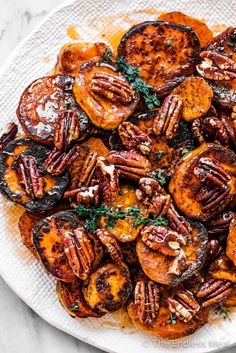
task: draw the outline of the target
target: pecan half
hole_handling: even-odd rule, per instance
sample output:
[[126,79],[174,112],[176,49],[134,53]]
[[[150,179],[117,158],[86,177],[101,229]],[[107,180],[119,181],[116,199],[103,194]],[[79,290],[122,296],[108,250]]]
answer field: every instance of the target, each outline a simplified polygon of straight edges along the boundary
[[104,229],[99,229],[96,231],[96,235],[104,246],[105,246],[113,261],[118,264],[121,264],[123,260],[123,257],[122,252],[118,243],[115,237],[109,233],[109,232]]
[[227,298],[231,293],[233,288],[232,283],[226,280],[220,280],[212,278],[210,278],[205,281],[205,282],[201,284],[197,292],[196,293],[196,297],[202,300],[202,307],[212,307],[217,306]]
[[18,131],[18,126],[13,122],[9,123],[8,123],[4,129],[0,132],[1,133],[0,140],[0,153],[1,153],[4,147],[10,142],[15,139],[16,136]]
[[135,149],[139,149],[144,155],[149,153],[150,151],[149,144],[150,146],[150,140],[147,134],[141,130],[140,130],[138,126],[135,125],[130,122],[123,122],[123,123],[119,125],[118,130],[119,136],[124,146],[129,150]]
[[81,171],[81,175],[78,187],[79,186],[83,185],[84,186],[88,186],[91,184],[92,178],[93,178],[96,166],[98,155],[96,152],[89,152],[89,153],[86,158]]
[[105,72],[96,72],[93,76],[91,82],[91,88],[92,92],[106,98],[111,101],[118,102],[125,104],[129,103],[133,100],[135,96],[135,92],[131,86],[122,77],[113,75]]
[[192,125],[192,129],[194,133],[194,136],[195,140],[201,144],[207,139],[214,140],[212,141],[217,142],[225,146],[229,145],[229,135],[225,126],[223,122],[216,117],[208,117],[204,119],[195,119]]
[[206,225],[207,225],[208,233],[212,235],[220,235],[226,233],[228,233],[230,223],[235,216],[236,216],[235,212],[230,211],[226,211],[215,217],[213,218],[208,221]]
[[179,126],[179,122],[181,117],[181,113],[183,102],[182,98],[179,96],[171,94],[164,101],[154,121],[153,127],[153,131],[156,136],[165,135],[168,140],[172,139],[174,136]]
[[82,228],[78,228],[70,232],[65,232],[63,237],[63,241],[64,251],[67,257],[69,263],[72,269],[76,276],[83,280],[87,278],[89,273],[90,273],[95,255],[94,251],[93,246],[88,236]]
[[77,113],[74,111],[65,111],[62,115],[58,120],[55,126],[54,135],[54,146],[59,150],[66,149],[71,143],[73,141],[78,139],[80,134],[80,128],[79,119]]
[[185,322],[189,322],[197,313],[200,309],[200,305],[199,304],[194,297],[192,293],[186,290],[184,291],[177,291],[174,297],[172,298],[168,298],[169,310],[174,314],[181,320]]
[[210,264],[216,260],[223,252],[223,248],[222,247],[219,243],[218,240],[212,239],[214,240],[210,240],[207,244],[207,253],[206,264]]
[[192,229],[191,225],[190,224],[186,219],[186,218],[180,215],[179,214],[175,208],[173,204],[171,204],[166,214],[166,217],[169,222],[169,224],[170,228],[171,228],[177,232],[188,238]]
[[69,198],[76,198],[76,199],[79,204],[84,204],[86,207],[97,206],[95,207],[99,206],[100,202],[100,196],[99,189],[99,185],[95,185],[95,186],[86,187],[82,187],[80,188],[67,191],[64,193],[64,197],[65,199]]
[[150,173],[151,167],[150,163],[147,158],[136,152],[132,151],[111,151],[107,158],[108,162],[114,164],[119,171],[120,172],[120,176],[127,178],[127,179],[138,180],[142,177],[146,176]]
[[111,202],[115,201],[118,195],[119,187],[119,175],[118,171],[114,165],[109,163],[105,158],[101,157],[100,156],[97,160],[96,168],[95,173],[99,183],[102,193],[103,199],[107,202]]
[[231,179],[229,172],[224,169],[217,161],[210,158],[203,157],[199,161],[198,165],[194,169],[194,173],[197,178],[201,181],[202,185],[196,197],[197,201],[200,202],[203,211],[208,211],[217,207],[220,203],[224,202],[225,198],[229,194],[230,190],[229,182]]
[[221,81],[221,80],[228,81],[233,80],[236,76],[236,65],[235,61],[226,56],[210,51],[204,51],[200,54],[200,58],[204,59],[203,60],[200,64],[196,66],[196,69],[199,75],[205,78],[212,80]]
[[63,152],[54,148],[48,156],[46,162],[46,168],[47,172],[53,175],[59,175],[66,171],[66,170],[80,154],[80,147],[76,144],[74,147],[67,152]]
[[140,321],[144,324],[151,324],[155,322],[156,321],[159,309],[160,293],[160,291],[158,285],[154,283],[154,282],[150,280],[148,281],[141,280],[136,283],[134,294],[134,298],[135,304],[137,307],[138,317]]
[[171,203],[171,200],[170,195],[167,195],[164,190],[155,179],[149,178],[141,178],[139,181],[139,189],[136,190],[136,196],[138,200],[149,206],[148,211],[153,214],[155,218],[159,216],[164,216],[169,208]]
[[39,199],[43,198],[46,193],[44,186],[44,180],[38,167],[35,158],[31,156],[28,156],[20,155],[17,161],[18,175],[19,182],[24,186],[26,194],[30,196],[32,198],[39,198]]

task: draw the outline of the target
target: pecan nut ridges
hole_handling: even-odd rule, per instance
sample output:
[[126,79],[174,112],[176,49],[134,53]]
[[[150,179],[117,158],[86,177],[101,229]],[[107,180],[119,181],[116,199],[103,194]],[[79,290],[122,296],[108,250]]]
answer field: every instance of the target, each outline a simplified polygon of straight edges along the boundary
[[114,165],[109,163],[105,158],[101,157],[100,156],[97,160],[96,168],[95,173],[99,183],[104,201],[109,202],[109,203],[115,201],[118,195],[119,187],[119,175],[118,171]]
[[38,167],[35,158],[31,156],[25,156],[23,155],[18,158],[17,162],[18,172],[18,177],[19,181],[23,186],[24,184],[25,192],[32,198],[39,198],[39,199],[43,198],[46,192],[45,189],[44,180]]
[[54,148],[48,156],[47,160],[46,161],[46,169],[49,174],[56,175],[54,176],[60,175],[66,171],[66,170],[80,154],[80,147],[76,144],[74,147],[67,152],[63,152]]
[[146,176],[150,173],[151,167],[150,163],[147,158],[136,152],[132,151],[111,151],[107,158],[108,162],[109,162],[115,165],[118,170],[119,170],[120,176],[127,178],[127,179],[138,180],[142,177]]
[[89,152],[84,162],[81,172],[81,176],[79,180],[79,185],[77,186],[88,186],[90,185],[93,178],[96,166],[98,155],[96,152]]
[[54,133],[54,145],[58,150],[65,149],[71,144],[71,142],[78,139],[80,135],[80,124],[78,116],[76,112],[74,111],[65,111],[56,123]]
[[191,225],[190,224],[185,217],[182,216],[178,213],[173,204],[171,204],[167,211],[166,216],[166,217],[169,222],[169,224],[170,228],[171,228],[177,232],[188,238],[192,229]]
[[107,231],[104,229],[99,229],[96,231],[96,235],[104,246],[105,246],[113,261],[118,264],[121,264],[123,260],[123,257],[121,249],[115,237]]
[[230,211],[226,211],[222,213],[211,219],[207,222],[207,225],[208,233],[212,235],[220,235],[226,233],[228,233],[230,224],[232,220],[236,216],[235,212]]
[[160,293],[160,291],[158,285],[152,281],[139,280],[136,284],[134,294],[134,301],[138,311],[138,317],[141,322],[145,324],[151,324],[155,322],[156,321],[159,309]]
[[100,198],[99,185],[95,185],[95,186],[77,188],[77,189],[70,190],[65,192],[64,197],[65,199],[69,198],[76,198],[78,204],[83,204],[87,207],[95,206],[95,207],[99,206],[100,202]]
[[183,104],[183,101],[181,97],[177,95],[172,95],[171,93],[164,101],[154,121],[153,127],[153,131],[156,136],[165,135],[165,137],[169,140],[173,138],[179,126],[179,122],[181,117],[181,112]]
[[204,264],[210,264],[216,260],[217,258],[221,256],[223,252],[223,248],[218,241],[219,240],[214,239],[212,240],[210,240],[207,244],[207,252],[206,263]]
[[231,293],[233,288],[232,283],[226,280],[220,280],[212,278],[208,278],[205,282],[201,284],[197,292],[196,293],[196,297],[200,299],[202,302],[202,307],[216,307],[226,299]]
[[150,146],[150,140],[147,134],[141,130],[138,126],[135,125],[130,122],[123,122],[123,123],[119,125],[118,130],[119,136],[123,144],[126,148],[128,150],[137,149],[141,151],[144,155],[149,153],[150,151],[149,144]]
[[210,51],[203,51],[200,55],[200,56],[203,60],[202,61],[196,68],[199,75],[205,78],[212,80],[221,81],[221,80],[228,81],[233,80],[236,76],[236,65],[235,61],[226,56]]
[[198,165],[194,168],[194,172],[195,176],[199,179],[202,184],[202,186],[198,193],[196,198],[200,203],[203,211],[205,211],[216,208],[219,203],[223,202],[225,198],[230,192],[230,187],[229,183],[231,179],[230,173],[223,168],[217,161],[210,158],[200,158]]
[[182,290],[184,291],[177,291],[174,297],[172,298],[168,298],[169,310],[181,320],[185,322],[189,322],[197,313],[200,309],[200,305],[194,297],[192,293],[186,290]]
[[4,129],[0,132],[0,154],[3,149],[10,141],[14,140],[17,134],[18,130],[18,129],[17,125],[13,122],[9,123],[8,123]]
[[142,229],[141,234],[143,242],[149,247],[154,250],[157,250],[168,256],[175,256],[179,255],[180,251],[181,245],[186,245],[186,241],[184,237],[180,234],[174,231],[167,227],[161,226],[147,226]]
[[64,251],[67,257],[69,264],[76,276],[83,280],[87,278],[92,268],[93,260],[94,262],[95,256],[94,249],[89,237],[82,228],[78,228],[73,231],[64,233],[63,240]]
[[214,117],[208,117],[204,119],[197,119],[193,122],[192,126],[192,130],[193,130],[195,140],[201,144],[202,143],[206,141],[204,140],[211,140],[215,142],[216,143],[220,143],[221,145],[228,146],[229,142],[229,135],[225,126],[223,122],[216,117],[212,116]]

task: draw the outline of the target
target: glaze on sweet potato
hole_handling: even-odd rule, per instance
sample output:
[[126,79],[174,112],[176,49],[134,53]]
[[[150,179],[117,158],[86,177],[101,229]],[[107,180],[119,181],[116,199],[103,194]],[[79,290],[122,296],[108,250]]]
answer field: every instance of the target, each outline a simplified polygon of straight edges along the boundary
[[111,263],[107,263],[100,266],[96,271],[91,274],[89,279],[84,282],[83,288],[83,292],[85,299],[87,303],[93,310],[97,310],[105,313],[108,312],[113,312],[119,309],[127,300],[132,291],[132,287],[128,268],[124,265],[120,266],[120,267],[115,264]]
[[232,291],[228,298],[222,303],[223,305],[229,308],[232,307],[236,307],[236,287],[233,287]]
[[105,52],[108,47],[105,43],[75,42],[77,43],[70,43],[63,45],[60,51],[58,56],[58,60],[55,69],[55,74],[67,75],[76,76],[78,71],[80,67],[84,62],[91,61],[100,61]]
[[204,22],[180,12],[176,11],[171,12],[162,14],[158,17],[158,20],[163,21],[165,21],[190,27],[191,28],[192,28],[197,35],[199,39],[202,48],[211,40],[213,36],[212,32]]
[[[169,191],[178,207],[187,217],[198,220],[206,220],[219,213],[235,201],[236,193],[236,155],[229,149],[220,145],[209,143],[208,144],[204,143],[199,147],[185,155],[176,166],[174,174],[169,184]],[[217,208],[211,209],[203,212],[200,204],[196,198],[201,186],[199,179],[194,175],[193,170],[201,157],[213,158],[212,159],[217,161],[225,170],[230,172],[232,177],[230,184],[230,191],[227,197],[223,201],[223,203],[218,204]]]
[[66,256],[64,252],[62,239],[64,232],[69,232],[79,227],[79,221],[73,212],[64,211],[55,214],[40,221],[36,223],[33,229],[33,243],[35,247],[39,257],[42,265],[45,270],[56,278],[62,281],[69,282],[74,281],[75,277],[74,273],[70,267]]
[[182,246],[183,251],[185,252],[186,258],[187,267],[184,271],[180,276],[175,275],[168,272],[170,267],[175,258],[165,255],[158,251],[150,249],[142,240],[140,236],[137,241],[136,250],[139,260],[141,266],[146,275],[154,281],[163,284],[170,286],[175,286],[179,284],[185,280],[193,276],[201,269],[204,264],[206,258],[207,248],[207,242],[208,238],[207,231],[201,223],[191,222],[192,229],[187,244]]
[[219,257],[211,264],[209,272],[210,275],[217,279],[227,280],[235,284],[236,284],[236,268],[231,260],[224,254]]
[[89,121],[87,116],[82,109],[78,106],[72,93],[72,85],[74,80],[71,76],[57,75],[49,76],[43,77],[32,82],[24,91],[22,95],[16,112],[19,121],[26,135],[37,142],[48,145],[52,145],[55,125],[62,113],[68,110],[76,111],[80,124],[80,138],[86,132],[89,126]]
[[234,266],[236,266],[236,219],[234,218],[231,222],[229,228],[229,233],[227,239],[226,255],[227,255],[230,260],[234,263]]
[[154,86],[154,91],[160,96],[166,95],[175,87],[187,77],[193,74],[197,63],[200,50],[200,45],[198,37],[191,28],[176,24],[160,21],[147,21],[132,27],[122,38],[118,50],[118,56],[124,57],[127,62],[140,70],[140,75],[147,84]]
[[[27,210],[31,212],[42,212],[51,208],[58,203],[62,196],[68,183],[68,172],[60,176],[55,176],[49,175],[46,171],[44,164],[45,161],[49,152],[47,148],[37,143],[30,139],[25,139],[21,138],[11,142],[5,147],[0,155],[0,190],[3,195],[4,196],[14,202],[21,205]],[[44,181],[46,193],[44,197],[32,199],[26,192],[23,185],[19,181],[18,173],[16,164],[20,155],[33,156],[36,161]]]
[[[112,66],[101,63],[88,62],[81,66],[75,82],[73,86],[73,92],[78,103],[84,110],[94,125],[105,130],[114,130],[122,121],[127,119],[131,115],[139,101],[139,94],[135,93],[124,77],[119,74]],[[125,97],[121,97],[119,92],[123,92],[121,94],[128,95]],[[100,82],[99,87],[95,80]],[[120,91],[119,84],[122,84],[122,87]],[[117,84],[117,79],[120,83]],[[128,90],[131,92],[127,94]]]
[[197,77],[190,77],[192,78],[187,78],[184,82],[174,89],[172,93],[180,96],[183,100],[182,118],[187,121],[192,121],[201,117],[207,113],[210,108],[213,96],[213,92],[211,88],[208,84],[203,78]]

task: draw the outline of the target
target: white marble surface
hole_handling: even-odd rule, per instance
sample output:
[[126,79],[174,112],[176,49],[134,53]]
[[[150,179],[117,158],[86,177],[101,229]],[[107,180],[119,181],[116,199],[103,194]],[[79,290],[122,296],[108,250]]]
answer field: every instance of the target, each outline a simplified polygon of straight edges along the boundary
[[[65,334],[46,323],[17,297],[5,283],[0,276],[0,353],[55,353],[73,353],[77,352],[90,353],[99,353],[101,351]],[[11,51],[44,17],[51,9],[59,4],[62,0],[0,0],[0,65],[4,62]],[[224,351],[227,353],[236,353],[236,347]]]

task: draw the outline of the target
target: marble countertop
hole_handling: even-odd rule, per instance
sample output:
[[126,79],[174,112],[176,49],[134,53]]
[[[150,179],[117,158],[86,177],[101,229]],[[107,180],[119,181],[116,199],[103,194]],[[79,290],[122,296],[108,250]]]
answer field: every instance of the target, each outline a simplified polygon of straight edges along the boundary
[[[99,353],[101,351],[82,342],[56,329],[45,322],[16,296],[0,276],[0,353],[33,353],[73,353],[77,352],[90,353]],[[5,61],[10,53],[15,47],[45,16],[51,9],[61,3],[61,0],[0,0],[0,66]],[[226,353],[236,353],[236,347],[223,351]]]

